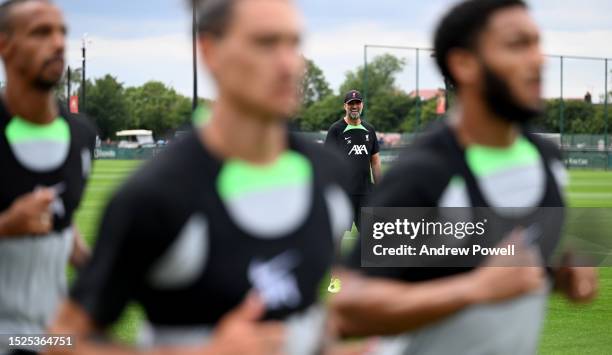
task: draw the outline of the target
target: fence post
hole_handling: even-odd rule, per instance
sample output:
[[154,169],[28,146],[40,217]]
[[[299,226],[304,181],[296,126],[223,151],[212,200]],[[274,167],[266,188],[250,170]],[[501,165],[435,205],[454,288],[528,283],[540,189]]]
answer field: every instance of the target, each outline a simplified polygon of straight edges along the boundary
[[363,113],[363,117],[366,118],[368,101],[367,103],[368,90],[368,83],[367,81],[368,77],[367,72],[368,74],[368,70],[367,51],[368,45],[364,45],[364,65],[363,86],[363,96],[364,104]]
[[604,111],[605,133],[605,140],[604,138],[607,159],[606,164],[606,170],[610,169],[610,154],[609,139],[608,104],[609,100],[608,85],[608,76],[609,70],[608,63],[609,59],[605,59],[605,80],[604,103]]
[[561,146],[562,151],[564,143],[563,141],[564,131],[564,78],[564,57],[560,55],[560,104],[559,108],[560,114],[560,120],[559,124],[560,130]]
[[420,84],[420,75],[419,77],[420,71],[420,49],[416,47],[416,76],[415,74],[416,82],[416,108],[417,112],[416,119],[416,132],[417,134],[420,130],[421,119]]

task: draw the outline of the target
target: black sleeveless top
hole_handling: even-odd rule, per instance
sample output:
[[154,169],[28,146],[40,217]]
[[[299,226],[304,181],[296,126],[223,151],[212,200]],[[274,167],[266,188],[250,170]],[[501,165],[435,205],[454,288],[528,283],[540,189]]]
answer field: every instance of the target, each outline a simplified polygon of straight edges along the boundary
[[320,147],[291,137],[290,147],[273,166],[261,169],[236,160],[219,160],[207,151],[193,131],[162,152],[131,178],[112,199],[103,218],[92,262],[80,275],[71,293],[72,299],[83,306],[99,327],[105,327],[114,322],[129,301],[141,302],[150,322],[156,326],[214,326],[223,315],[241,303],[250,290],[256,290],[260,294],[267,308],[266,319],[285,319],[317,303],[320,283],[332,264],[334,253],[334,238],[341,235],[351,216],[343,175],[343,162]]

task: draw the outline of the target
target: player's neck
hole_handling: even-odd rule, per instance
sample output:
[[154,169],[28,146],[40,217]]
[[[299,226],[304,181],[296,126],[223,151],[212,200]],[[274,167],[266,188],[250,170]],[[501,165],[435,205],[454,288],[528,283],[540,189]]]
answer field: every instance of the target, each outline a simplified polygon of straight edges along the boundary
[[460,100],[460,104],[455,111],[455,118],[453,125],[459,141],[464,147],[475,144],[494,147],[509,147],[514,143],[519,133],[518,128],[513,124],[502,119],[489,110],[487,106],[482,100],[472,99]]
[[211,121],[203,128],[204,143],[215,155],[223,159],[236,158],[255,164],[268,164],[274,162],[286,149],[288,145],[288,134],[286,126],[282,121],[253,117],[242,110],[236,108],[221,99],[214,105]]
[[3,100],[9,113],[36,124],[46,124],[52,122],[58,115],[58,108],[53,96],[53,91],[46,92],[32,88],[22,81],[17,81],[9,79],[5,90],[3,93]]
[[344,120],[348,125],[358,126],[362,124],[361,118],[359,118],[355,120],[350,119],[347,115],[346,117],[345,115]]

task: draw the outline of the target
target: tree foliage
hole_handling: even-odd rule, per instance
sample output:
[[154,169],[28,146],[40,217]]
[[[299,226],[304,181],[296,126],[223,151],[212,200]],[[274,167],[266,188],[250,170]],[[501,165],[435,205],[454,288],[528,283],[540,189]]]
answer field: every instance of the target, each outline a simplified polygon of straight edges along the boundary
[[[115,134],[118,130],[133,129],[143,129],[152,130],[157,138],[172,135],[173,131],[190,121],[192,108],[191,99],[179,94],[173,89],[160,82],[152,81],[146,83],[141,86],[127,88],[114,77],[109,74],[101,78],[86,82],[86,100],[84,106],[82,97],[80,94],[80,110],[88,115],[95,123],[102,139],[116,139]],[[80,93],[80,87],[76,87],[74,93]],[[65,94],[63,97],[57,95],[61,99],[65,98]]]
[[125,98],[128,105],[129,123],[132,128],[143,128],[151,130],[159,137],[166,135],[175,129],[185,122],[186,118],[190,117],[192,107],[190,99],[177,93],[174,89],[168,87],[163,83],[155,81],[150,81],[139,87],[130,88],[126,90]]
[[[416,98],[411,98],[396,82],[397,75],[404,69],[405,63],[402,59],[387,54],[374,58],[366,67],[360,66],[347,73],[337,93],[331,89],[322,70],[311,60],[306,59],[305,76],[301,88],[303,96],[302,107],[292,124],[305,131],[325,130],[344,115],[343,96],[349,90],[356,89],[367,95],[365,119],[381,132],[411,132],[424,129],[432,122],[441,118],[437,113],[437,99],[419,102]],[[91,117],[99,128],[101,137],[115,139],[115,132],[124,129],[151,129],[157,138],[172,135],[175,130],[191,121],[191,99],[178,93],[172,88],[158,81],[151,81],[136,87],[126,87],[113,76],[107,75],[87,83],[87,102],[84,106],[81,97],[80,108]],[[605,131],[606,123],[603,105],[587,103],[581,100],[565,100],[563,104],[563,132],[569,134],[601,134]],[[543,116],[535,121],[535,126],[540,130],[550,132],[560,132],[561,100],[547,100]],[[81,75],[78,69],[73,71],[71,80],[72,94],[81,94]],[[55,92],[60,100],[66,100],[66,78],[63,78]],[[608,112],[608,121],[612,120],[612,102]],[[363,81],[367,73],[367,88]]]
[[115,132],[125,128],[129,119],[128,112],[127,103],[125,99],[125,90],[122,83],[118,82],[116,78],[107,74],[105,77],[86,82],[86,101],[84,106],[81,101],[80,108],[85,111],[94,121],[98,128],[101,139],[114,138]]
[[323,99],[332,94],[332,91],[328,83],[325,78],[323,71],[311,60],[305,58],[305,72],[301,87],[302,99],[302,104],[304,108],[308,108],[313,104]]

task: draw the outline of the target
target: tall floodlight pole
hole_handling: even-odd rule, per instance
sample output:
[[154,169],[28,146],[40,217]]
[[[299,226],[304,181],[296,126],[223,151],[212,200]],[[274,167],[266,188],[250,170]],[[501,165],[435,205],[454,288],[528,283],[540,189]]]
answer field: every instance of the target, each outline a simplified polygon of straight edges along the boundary
[[197,10],[196,1],[193,1],[192,10],[192,45],[193,67],[193,99],[192,108],[194,112],[197,107],[198,103],[198,95],[197,62]]
[[82,90],[82,111],[85,112],[86,110],[86,53],[88,41],[87,38],[88,37],[87,33],[85,33],[82,38],[82,84],[81,82]]
[[605,81],[604,98],[604,111],[605,133],[604,131],[605,136],[604,143],[605,143],[607,160],[608,160],[606,166],[606,170],[610,168],[610,157],[609,134],[609,124],[608,120],[609,120],[608,106],[609,102],[608,81],[609,68],[608,64],[610,59],[605,58],[605,73],[604,77]]
[[71,70],[70,66],[67,66],[66,81],[66,93],[67,109],[69,113],[70,111],[71,91]]

